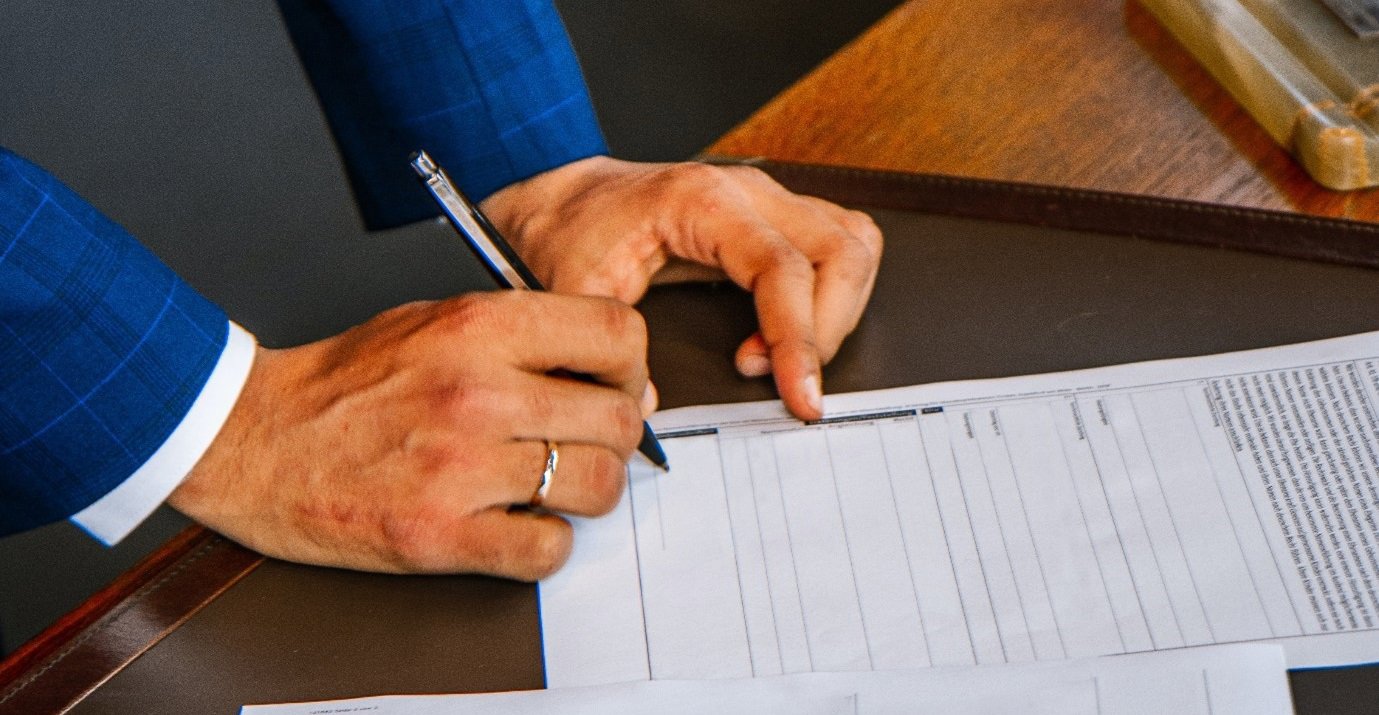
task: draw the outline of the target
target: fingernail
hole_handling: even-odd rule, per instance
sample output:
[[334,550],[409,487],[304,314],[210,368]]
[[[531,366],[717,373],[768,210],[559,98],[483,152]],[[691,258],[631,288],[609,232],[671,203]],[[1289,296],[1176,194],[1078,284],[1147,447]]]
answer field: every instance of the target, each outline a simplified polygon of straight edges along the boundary
[[649,416],[657,409],[659,401],[659,396],[654,384],[648,381],[642,397],[640,406],[644,417]]
[[817,375],[811,374],[803,379],[802,384],[806,400],[811,408],[822,415],[822,396],[819,378]]
[[738,362],[738,370],[743,376],[753,378],[765,376],[771,372],[771,365],[770,361],[766,356],[758,354],[751,354],[742,357]]

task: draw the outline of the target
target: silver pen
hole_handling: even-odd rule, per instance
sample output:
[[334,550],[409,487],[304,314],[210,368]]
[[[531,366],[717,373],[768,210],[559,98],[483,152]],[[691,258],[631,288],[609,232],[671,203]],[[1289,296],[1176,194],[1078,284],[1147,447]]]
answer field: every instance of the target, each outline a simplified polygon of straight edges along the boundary
[[[480,259],[499,285],[505,288],[542,291],[544,287],[482,212],[451,182],[446,174],[426,152],[420,151],[412,156],[411,164],[456,230]],[[666,456],[650,425],[644,421],[643,434],[637,449],[656,466],[668,471]],[[595,382],[592,377],[572,372],[574,379]]]

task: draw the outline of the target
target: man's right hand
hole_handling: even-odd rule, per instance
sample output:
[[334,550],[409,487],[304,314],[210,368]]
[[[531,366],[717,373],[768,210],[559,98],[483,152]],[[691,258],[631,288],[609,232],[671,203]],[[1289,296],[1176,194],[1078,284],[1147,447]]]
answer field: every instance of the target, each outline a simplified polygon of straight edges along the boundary
[[[559,444],[559,467],[543,506],[548,511],[587,516],[603,515],[616,505],[625,481],[624,465],[641,438],[643,417],[655,407],[647,375],[645,326],[638,313],[612,300],[504,290],[401,306],[338,336],[289,350],[260,350],[243,393],[215,441],[169,502],[188,516],[258,552],[291,561],[383,572],[474,572],[534,581],[557,570],[570,554],[571,525],[556,515],[517,508],[531,501],[547,459],[547,440]],[[597,385],[558,376],[556,370],[592,374]]]

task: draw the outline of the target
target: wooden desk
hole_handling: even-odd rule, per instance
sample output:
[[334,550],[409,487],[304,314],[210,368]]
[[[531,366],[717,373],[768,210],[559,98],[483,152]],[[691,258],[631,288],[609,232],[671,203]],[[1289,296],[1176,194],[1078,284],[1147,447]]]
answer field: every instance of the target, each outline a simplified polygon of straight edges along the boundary
[[1379,221],[1379,191],[1333,192],[1315,183],[1142,7],[1130,0],[1122,4],[1105,0],[916,0],[903,5],[713,145],[710,154],[941,174],[1095,189]]

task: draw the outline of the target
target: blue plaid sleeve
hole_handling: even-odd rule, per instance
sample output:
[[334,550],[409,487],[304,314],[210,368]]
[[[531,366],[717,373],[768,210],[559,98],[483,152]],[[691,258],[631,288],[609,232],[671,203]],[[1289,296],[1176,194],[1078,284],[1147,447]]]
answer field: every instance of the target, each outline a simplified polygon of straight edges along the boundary
[[410,153],[423,148],[438,160],[473,199],[480,200],[501,187],[566,163],[607,151],[574,53],[553,3],[546,0],[278,0],[281,11],[334,134],[365,222],[372,228],[385,228],[437,215],[437,210],[410,172]]
[[191,406],[221,355],[228,333],[228,319],[125,232],[44,171],[0,147],[0,536],[64,518],[86,507],[121,483],[157,450]]

